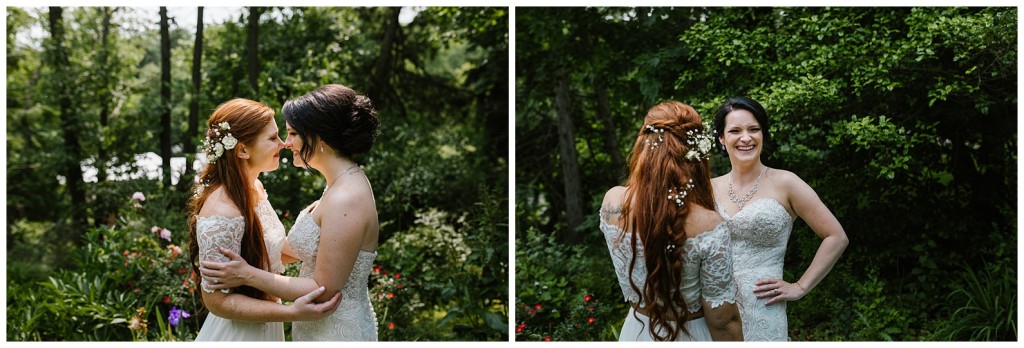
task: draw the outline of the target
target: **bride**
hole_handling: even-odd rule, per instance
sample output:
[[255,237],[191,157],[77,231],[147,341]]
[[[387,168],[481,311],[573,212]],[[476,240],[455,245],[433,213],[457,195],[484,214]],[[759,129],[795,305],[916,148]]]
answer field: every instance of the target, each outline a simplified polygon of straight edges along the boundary
[[[744,338],[748,341],[788,341],[788,322],[786,314],[786,302],[801,299],[822,280],[834,265],[848,244],[848,239],[841,225],[809,185],[791,172],[767,167],[761,163],[761,156],[770,142],[769,121],[764,108],[754,100],[744,97],[736,97],[729,100],[719,108],[715,119],[716,135],[728,154],[732,169],[728,174],[712,180],[721,215],[731,221],[733,248],[733,268],[739,289],[739,309],[743,324]],[[783,264],[787,242],[796,217],[801,217],[822,241],[809,267],[797,281],[791,283],[783,280]]]
[[[299,278],[282,276],[253,267],[229,250],[221,251],[233,261],[227,262],[203,262],[202,277],[217,279],[222,287],[245,285],[262,290],[285,299],[294,299],[320,286],[326,287],[328,295],[340,290],[343,296],[337,311],[323,320],[292,323],[292,338],[298,341],[377,341],[376,317],[369,299],[367,283],[376,254],[379,227],[372,189],[366,176],[351,157],[369,152],[378,133],[379,121],[369,99],[342,85],[325,85],[305,95],[286,102],[282,109],[287,123],[287,138],[284,145],[293,151],[296,166],[312,167],[322,174],[327,184],[322,197],[301,212],[288,235],[289,248],[285,248],[284,255],[303,261]],[[316,301],[329,300],[329,296],[321,295]]]
[[742,340],[739,316],[735,302],[736,287],[731,267],[729,231],[721,216],[715,212],[708,161],[714,140],[706,133],[699,114],[690,106],[677,102],[662,102],[649,110],[630,157],[627,184],[609,189],[602,203],[600,225],[609,249],[622,293],[631,306],[619,336],[620,341],[684,340],[689,341]]

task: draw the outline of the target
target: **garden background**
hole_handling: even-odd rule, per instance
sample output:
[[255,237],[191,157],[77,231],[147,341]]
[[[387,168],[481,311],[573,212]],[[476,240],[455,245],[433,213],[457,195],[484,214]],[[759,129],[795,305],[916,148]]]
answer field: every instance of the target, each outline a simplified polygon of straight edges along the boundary
[[[627,312],[598,223],[599,204],[607,189],[622,182],[628,153],[648,107],[668,99],[689,103],[710,122],[717,107],[730,96],[745,95],[762,102],[771,117],[775,151],[765,164],[794,172],[810,184],[843,225],[851,243],[829,275],[806,297],[788,305],[791,340],[1017,340],[1017,26],[1017,8],[516,8],[516,19],[515,340],[614,340]],[[801,222],[796,223],[787,251],[784,278],[793,281],[805,270],[821,241]],[[727,157],[712,158],[715,176],[729,172]]]
[[[202,8],[173,9],[109,7],[37,8],[6,7],[6,166],[7,170],[6,311],[8,341],[54,340],[95,341],[128,340],[193,340],[205,316],[193,284],[187,281],[187,232],[184,206],[196,171],[183,163],[193,163],[209,115],[219,103],[237,97],[258,100],[279,111],[284,102],[330,82],[344,84],[372,98],[382,123],[382,134],[368,155],[359,159],[373,185],[381,223],[381,241],[369,289],[378,315],[380,340],[508,340],[508,8],[210,8],[221,18],[203,20]],[[325,185],[319,175],[287,164],[291,154],[286,148],[282,167],[260,178],[287,229],[301,209],[318,198]]]

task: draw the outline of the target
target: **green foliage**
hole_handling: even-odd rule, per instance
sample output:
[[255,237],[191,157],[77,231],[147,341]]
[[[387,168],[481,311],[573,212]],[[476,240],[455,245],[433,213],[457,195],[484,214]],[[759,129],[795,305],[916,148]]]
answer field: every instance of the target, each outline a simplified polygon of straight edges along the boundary
[[508,295],[507,276],[507,249],[504,245],[503,235],[494,231],[508,230],[500,222],[506,209],[502,209],[504,198],[493,192],[473,209],[474,214],[455,216],[433,209],[417,214],[416,225],[411,229],[398,234],[379,247],[378,265],[374,270],[376,284],[371,292],[377,312],[381,335],[388,340],[451,340],[459,338],[477,340],[507,340]]
[[[60,270],[45,281],[37,281],[8,278],[8,337],[17,340],[68,340],[91,341],[130,340],[192,340],[199,329],[201,304],[188,277],[190,271],[185,250],[177,245],[186,237],[183,225],[154,225],[156,220],[148,211],[167,211],[158,194],[150,194],[145,202],[132,200],[130,195],[124,197],[117,223],[111,227],[96,227],[86,230],[83,248],[64,253],[72,260],[73,269]],[[182,320],[178,326],[158,325],[173,306],[196,316]],[[161,238],[160,233],[164,228],[170,231],[170,241]]]
[[553,340],[557,341],[594,340],[615,340],[628,307],[620,299],[621,295],[606,247],[575,246],[571,247],[557,243],[555,236],[531,228],[522,236],[517,237],[516,254],[516,281],[518,285],[516,295],[516,339],[524,341]]
[[954,310],[947,320],[941,321],[938,328],[927,338],[931,340],[950,341],[1014,341],[1018,340],[1017,327],[1017,273],[1011,264],[986,264],[984,268],[977,270],[970,268],[963,269],[962,278],[951,285],[952,290],[945,303]]

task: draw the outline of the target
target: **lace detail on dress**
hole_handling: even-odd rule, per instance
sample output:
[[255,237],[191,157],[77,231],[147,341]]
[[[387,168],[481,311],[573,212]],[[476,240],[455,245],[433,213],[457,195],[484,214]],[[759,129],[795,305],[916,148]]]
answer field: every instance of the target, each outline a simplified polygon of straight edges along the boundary
[[[331,315],[319,321],[309,321],[293,322],[292,327],[293,339],[297,341],[377,341],[376,317],[369,299],[368,280],[376,253],[360,250],[355,263],[342,290],[342,301],[337,310]],[[320,229],[307,208],[300,213],[288,236],[289,243],[302,263],[300,277],[313,278],[316,265],[316,257],[319,245]]]
[[[230,261],[230,259],[222,254],[218,248],[221,247],[228,249],[236,253],[240,253],[242,236],[244,232],[244,218],[241,216],[230,218],[216,215],[207,217],[197,216],[196,227],[196,231],[199,255],[197,260],[223,262]],[[212,293],[215,291],[209,288],[209,285],[206,279],[201,279],[201,288],[208,293]],[[224,293],[229,293],[231,289],[221,289],[220,291]]]
[[[714,229],[686,240],[683,247],[684,266],[680,287],[689,312],[695,312],[701,309],[702,297],[716,308],[726,302],[736,303],[735,296],[737,289],[733,278],[729,231],[724,221]],[[600,227],[605,237],[620,286],[626,301],[640,304],[640,295],[630,286],[628,267],[631,257],[631,242],[632,234],[626,235],[616,226],[606,222],[606,218],[603,213],[600,219]],[[633,281],[642,291],[648,273],[643,258],[643,246],[637,240],[637,259],[633,273]]]
[[793,219],[782,205],[773,199],[760,199],[748,205],[731,218],[720,206],[719,212],[730,221],[732,233],[733,265],[739,292],[738,305],[743,326],[744,339],[748,341],[788,341],[788,323],[785,300],[766,307],[766,302],[771,298],[757,299],[753,291],[757,280],[769,278],[781,279],[783,275],[783,263],[787,244],[793,225]]
[[701,309],[701,298],[711,304],[712,308],[716,308],[725,303],[736,303],[736,297],[737,287],[733,277],[730,234],[727,222],[722,222],[715,229],[686,240],[683,250],[684,264],[681,289],[687,304],[689,313],[695,312]]
[[285,240],[285,229],[269,201],[264,199],[257,204],[256,211],[262,225],[265,243],[270,264],[270,272],[280,274],[284,272],[284,266],[281,260],[281,252],[283,248]]

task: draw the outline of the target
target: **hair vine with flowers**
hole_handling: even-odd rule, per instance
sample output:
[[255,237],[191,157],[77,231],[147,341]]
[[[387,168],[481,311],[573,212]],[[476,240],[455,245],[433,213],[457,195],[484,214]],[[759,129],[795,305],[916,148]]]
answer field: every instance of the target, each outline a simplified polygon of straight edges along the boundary
[[[713,134],[696,129],[687,130],[686,144],[690,147],[690,149],[685,156],[686,159],[692,161],[700,161],[706,159],[710,159],[711,155],[711,151],[715,143]],[[704,131],[705,130],[713,129],[709,123],[703,122]]]
[[216,160],[222,156],[225,151],[233,149],[239,141],[229,133],[230,125],[228,122],[222,122],[212,129],[214,136],[212,139],[209,135],[209,132],[204,142],[204,147],[210,164],[216,163]]

